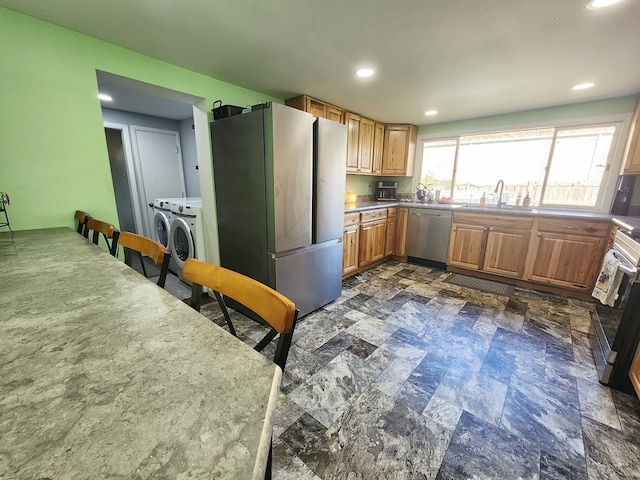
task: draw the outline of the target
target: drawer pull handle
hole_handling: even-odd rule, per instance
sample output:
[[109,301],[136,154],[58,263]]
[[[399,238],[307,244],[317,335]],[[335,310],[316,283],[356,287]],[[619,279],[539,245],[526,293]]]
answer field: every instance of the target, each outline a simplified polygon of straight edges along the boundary
[[579,229],[579,227],[575,226],[570,226],[564,225],[563,228],[568,229]]

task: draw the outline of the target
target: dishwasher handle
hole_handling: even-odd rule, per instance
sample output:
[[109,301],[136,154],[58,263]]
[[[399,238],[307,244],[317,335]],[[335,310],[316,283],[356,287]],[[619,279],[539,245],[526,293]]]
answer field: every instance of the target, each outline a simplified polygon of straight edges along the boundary
[[410,215],[418,216],[437,217],[442,217],[444,216],[440,213],[425,213],[411,212]]

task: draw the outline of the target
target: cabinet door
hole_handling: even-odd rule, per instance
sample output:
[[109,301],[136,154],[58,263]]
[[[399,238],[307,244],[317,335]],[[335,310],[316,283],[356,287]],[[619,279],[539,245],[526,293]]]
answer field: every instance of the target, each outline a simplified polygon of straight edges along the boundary
[[357,173],[359,166],[359,160],[360,121],[360,117],[350,112],[345,112],[345,122],[348,128],[347,147],[347,156],[346,171]]
[[318,100],[308,97],[306,99],[306,106],[305,111],[306,111],[316,117],[326,118],[326,104]]
[[385,256],[386,233],[387,225],[387,219],[376,221],[374,225],[373,241],[372,262],[382,260]]
[[448,252],[447,264],[469,269],[478,270],[482,268],[482,264],[484,253],[484,244],[487,231],[482,226],[458,224],[453,224],[452,229]]
[[343,234],[343,275],[348,274],[358,269],[358,256],[359,234],[359,224],[345,226]]
[[373,262],[374,236],[375,222],[368,222],[360,225],[358,253],[358,264],[360,268]]
[[624,174],[640,174],[640,100],[636,106],[632,123],[630,128],[629,135],[624,154],[625,161]]
[[375,121],[374,126],[374,135],[373,150],[372,173],[375,174],[380,174],[382,171],[382,163],[384,139],[384,124]]
[[568,288],[586,290],[592,289],[595,283],[595,277],[603,256],[604,242],[602,238],[583,236],[572,236],[553,233],[539,232],[533,256],[531,280],[560,286]]
[[396,236],[394,248],[394,254],[400,256],[406,256],[406,242],[407,230],[408,214],[409,210],[408,208],[400,207],[397,212],[396,223]]
[[482,270],[489,273],[520,278],[523,276],[531,233],[528,231],[505,231],[489,227],[487,237]]
[[374,128],[374,121],[363,117],[360,120],[359,145],[359,165],[358,172],[363,173],[371,173],[373,165]]
[[395,251],[396,229],[396,219],[394,218],[387,221],[386,237],[385,246],[385,257],[393,255]]
[[326,118],[330,120],[335,121],[340,123],[344,123],[344,117],[343,110],[337,107],[332,106],[327,104],[326,107]]
[[415,126],[411,125],[386,125],[385,130],[382,165],[382,175],[400,175],[409,176],[413,175],[413,166],[415,155],[415,149],[417,134],[417,130]]

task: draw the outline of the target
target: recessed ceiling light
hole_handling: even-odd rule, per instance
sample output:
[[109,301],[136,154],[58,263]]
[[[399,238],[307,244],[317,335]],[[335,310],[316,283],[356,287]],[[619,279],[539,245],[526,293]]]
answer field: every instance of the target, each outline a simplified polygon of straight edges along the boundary
[[590,0],[587,4],[587,9],[594,10],[595,10],[607,7],[616,4],[623,0]]
[[113,99],[110,95],[103,93],[99,93],[99,99],[102,101],[110,102],[114,100]]
[[572,90],[582,90],[591,88],[596,85],[594,84],[596,83],[589,82],[584,83],[578,84],[572,87]]
[[374,74],[374,70],[370,68],[362,68],[356,71],[356,75],[360,77],[369,77],[373,75]]
[[426,110],[424,114],[427,116],[433,116],[438,114],[438,111],[436,110],[428,110],[427,112]]

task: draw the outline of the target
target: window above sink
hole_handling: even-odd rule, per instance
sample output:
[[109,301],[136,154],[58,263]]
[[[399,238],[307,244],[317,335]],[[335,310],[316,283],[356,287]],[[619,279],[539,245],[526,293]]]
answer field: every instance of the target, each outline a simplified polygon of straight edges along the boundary
[[539,128],[460,136],[453,138],[424,141],[423,148],[422,170],[417,181],[440,191],[440,195],[452,197],[456,203],[478,206],[484,194],[487,207],[496,206],[499,194],[494,192],[498,179],[504,179],[502,199],[508,205],[521,205],[528,192],[530,199],[529,208],[540,207],[597,210],[602,203],[606,182],[611,170],[612,156],[621,122],[612,122],[601,124]]

